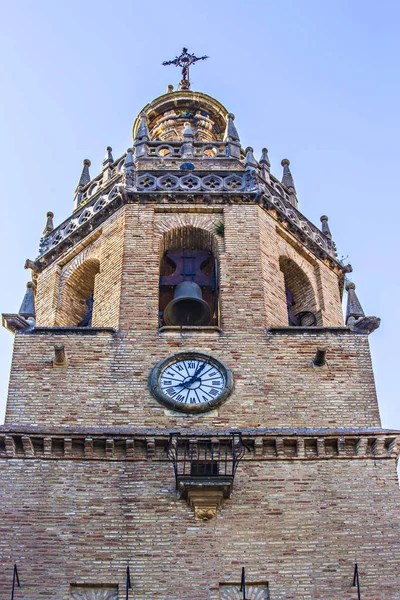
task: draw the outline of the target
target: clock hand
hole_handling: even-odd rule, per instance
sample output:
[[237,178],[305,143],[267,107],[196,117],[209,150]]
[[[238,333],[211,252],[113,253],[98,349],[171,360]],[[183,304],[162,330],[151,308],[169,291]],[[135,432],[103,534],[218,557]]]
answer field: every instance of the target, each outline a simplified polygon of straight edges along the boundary
[[194,381],[198,376],[201,371],[205,368],[208,363],[204,362],[199,366],[201,367],[198,367],[195,373],[191,379],[192,384]]
[[194,383],[198,378],[199,373],[204,369],[207,363],[204,363],[198,367],[196,371],[192,377],[187,381],[186,382],[185,388],[187,389],[190,385]]
[[182,383],[172,386],[176,388],[181,387],[186,388],[187,381],[186,384],[182,382]]

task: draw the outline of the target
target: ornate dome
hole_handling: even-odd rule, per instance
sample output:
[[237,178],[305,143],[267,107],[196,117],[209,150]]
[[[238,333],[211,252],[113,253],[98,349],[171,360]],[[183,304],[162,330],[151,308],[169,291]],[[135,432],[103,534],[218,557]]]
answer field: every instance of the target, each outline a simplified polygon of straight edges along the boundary
[[145,114],[151,141],[159,140],[165,142],[182,140],[185,127],[189,122],[193,132],[195,141],[208,143],[222,141],[226,128],[228,111],[223,105],[213,98],[203,93],[185,90],[172,91],[171,85],[171,91],[157,98],[145,106],[134,122],[133,131],[133,136],[135,140],[142,116]]

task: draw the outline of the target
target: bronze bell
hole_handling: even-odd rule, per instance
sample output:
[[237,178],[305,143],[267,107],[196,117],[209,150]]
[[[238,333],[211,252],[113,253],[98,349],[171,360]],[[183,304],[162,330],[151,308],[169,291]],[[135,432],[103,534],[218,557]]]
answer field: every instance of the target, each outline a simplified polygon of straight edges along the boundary
[[201,289],[195,282],[189,281],[184,281],[177,285],[175,291],[173,300],[169,302],[164,312],[164,321],[166,325],[181,326],[200,326],[209,325],[211,320],[211,310],[205,299],[203,301]]

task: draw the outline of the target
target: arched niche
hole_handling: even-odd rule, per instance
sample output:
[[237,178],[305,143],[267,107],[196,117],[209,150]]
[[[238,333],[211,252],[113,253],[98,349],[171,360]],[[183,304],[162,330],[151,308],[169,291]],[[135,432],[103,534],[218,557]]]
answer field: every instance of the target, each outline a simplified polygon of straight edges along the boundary
[[98,259],[90,258],[80,264],[63,283],[61,291],[61,299],[57,321],[60,326],[76,326],[91,327],[91,315],[96,299],[94,295],[95,289],[95,279],[100,270],[100,263]]
[[291,326],[313,326],[317,325],[317,303],[313,287],[308,277],[300,267],[291,259],[285,256],[281,256],[279,260],[280,269],[284,277],[288,316],[288,324]]

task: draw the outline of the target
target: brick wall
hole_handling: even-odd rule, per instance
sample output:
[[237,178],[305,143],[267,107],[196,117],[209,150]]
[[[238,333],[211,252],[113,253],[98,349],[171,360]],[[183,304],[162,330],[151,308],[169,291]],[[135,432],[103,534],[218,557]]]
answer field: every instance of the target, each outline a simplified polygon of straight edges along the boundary
[[[105,332],[57,335],[53,333],[21,334],[16,335],[6,416],[6,423],[23,424],[48,423],[100,425],[124,425],[158,427],[304,427],[348,427],[379,426],[380,422],[367,336],[355,335],[347,330],[317,332],[279,332],[267,334],[260,328],[257,333],[245,334],[241,331],[197,333],[159,332],[149,327],[149,331],[138,331],[133,329],[115,334]],[[232,370],[235,381],[233,393],[217,411],[193,417],[168,412],[148,391],[148,378],[152,367],[161,359],[184,349],[204,351],[223,361]],[[52,364],[55,344],[64,344],[68,361],[68,368],[55,368]],[[328,346],[328,367],[314,368],[311,365],[317,346]]]
[[[7,425],[58,429],[70,425],[71,437],[61,443],[56,434],[31,443],[23,436],[0,435],[1,502],[0,539],[0,593],[9,594],[13,563],[17,560],[25,599],[51,598],[68,600],[72,583],[76,597],[85,586],[107,585],[112,598],[117,584],[120,600],[124,597],[124,576],[129,559],[135,599],[218,600],[221,586],[238,585],[242,565],[246,566],[247,582],[270,588],[271,600],[355,599],[351,583],[355,561],[360,566],[363,600],[399,600],[395,562],[399,549],[397,510],[399,498],[394,460],[387,449],[393,442],[355,437],[347,442],[278,438],[272,443],[259,437],[254,443],[255,453],[240,464],[232,497],[224,503],[215,520],[203,524],[195,520],[191,509],[175,495],[172,464],[165,462],[164,447],[145,437],[136,446],[90,438],[87,428],[148,429],[154,437],[169,429],[184,432],[256,428],[327,428],[379,428],[380,421],[367,336],[354,334],[343,326],[338,271],[303,247],[284,226],[255,204],[180,205],[128,204],[121,208],[89,236],[64,253],[38,276],[36,301],[38,330],[16,335],[6,416]],[[158,292],[160,260],[163,252],[185,227],[206,232],[220,267],[220,328],[189,330],[158,329]],[[148,380],[152,367],[160,360],[178,351],[205,351],[224,362],[234,373],[233,392],[218,409],[197,416],[169,411],[149,393]],[[76,283],[88,265],[100,265],[97,275],[91,269],[95,296],[92,329],[62,330],[77,323],[76,311],[67,308],[82,300],[88,289]],[[288,329],[284,275],[294,283],[299,310],[314,310],[321,329]],[[327,366],[313,369],[311,362],[318,346],[327,346]],[[54,345],[64,345],[68,367],[53,367]],[[224,223],[225,236],[215,236],[215,225]],[[307,281],[306,294],[300,284]]]
[[119,584],[119,599],[124,598],[125,570],[129,559],[133,589],[129,596],[136,599],[218,600],[220,584],[240,581],[241,566],[246,566],[247,583],[268,582],[272,600],[302,599],[347,600],[356,598],[352,582],[354,563],[359,565],[363,600],[398,600],[398,557],[400,550],[398,511],[399,495],[393,459],[343,459],[322,460],[244,461],[239,466],[232,495],[220,508],[216,519],[205,523],[196,521],[186,502],[176,497],[171,463],[148,460],[121,462],[106,461],[14,459],[0,461],[2,484],[0,490],[2,513],[0,524],[0,595],[9,597],[13,564],[17,561],[23,589],[16,592],[16,597],[31,600],[42,598],[69,600],[69,584]]
[[[308,282],[305,295],[300,285],[294,286],[298,299],[297,308],[315,310],[320,326],[343,326],[337,273],[303,247],[269,215],[257,205],[205,206],[162,206],[131,204],[121,208],[77,246],[66,252],[39,275],[37,287],[37,326],[76,325],[78,318],[72,309],[69,324],[67,308],[75,305],[66,299],[88,265],[100,265],[100,270],[95,276],[95,299],[92,323],[94,327],[114,327],[118,332],[38,333],[17,335],[11,373],[6,423],[19,423],[124,424],[172,427],[214,423],[218,426],[274,426],[281,427],[316,426],[376,426],[380,423],[367,338],[355,335],[346,330],[267,334],[266,328],[288,325],[284,275],[298,282]],[[205,231],[220,262],[220,324],[223,332],[205,330],[196,332],[158,331],[158,293],[160,260],[165,249],[184,227]],[[235,380],[234,393],[219,410],[196,418],[170,414],[149,394],[147,382],[152,367],[161,359],[180,350],[195,350],[207,352],[224,361],[232,369]],[[55,369],[52,364],[54,344],[64,344],[69,362],[67,369]],[[319,345],[328,346],[328,368],[313,369],[310,364]],[[224,237],[214,235],[215,225],[224,222]],[[87,288],[83,283],[77,299],[82,304]]]

